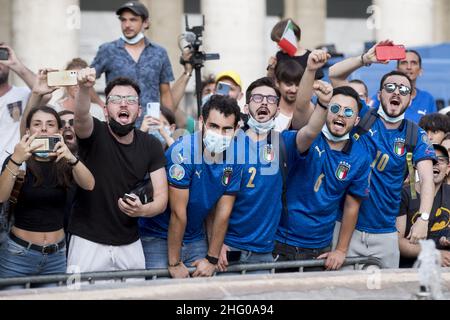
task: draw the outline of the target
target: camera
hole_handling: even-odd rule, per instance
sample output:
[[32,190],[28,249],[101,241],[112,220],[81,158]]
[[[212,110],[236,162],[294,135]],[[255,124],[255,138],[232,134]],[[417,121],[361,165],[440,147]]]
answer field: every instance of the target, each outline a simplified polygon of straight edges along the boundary
[[0,60],[8,60],[9,58],[9,52],[7,48],[0,48]]
[[56,136],[43,136],[39,137],[36,137],[33,141],[30,146],[32,148],[39,145],[41,146],[32,152],[35,153],[53,152],[56,144],[60,141],[60,137]]

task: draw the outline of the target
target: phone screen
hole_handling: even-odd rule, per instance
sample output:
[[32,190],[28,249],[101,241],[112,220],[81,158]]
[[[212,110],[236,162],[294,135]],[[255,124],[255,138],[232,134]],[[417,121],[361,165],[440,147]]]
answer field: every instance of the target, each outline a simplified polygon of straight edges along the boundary
[[154,118],[159,119],[160,117],[160,103],[156,102],[149,102],[151,103],[147,103],[147,106],[146,115],[148,115]]
[[218,82],[216,91],[215,93],[219,95],[225,95],[225,96],[229,94],[231,87],[231,85],[227,83],[223,82]]

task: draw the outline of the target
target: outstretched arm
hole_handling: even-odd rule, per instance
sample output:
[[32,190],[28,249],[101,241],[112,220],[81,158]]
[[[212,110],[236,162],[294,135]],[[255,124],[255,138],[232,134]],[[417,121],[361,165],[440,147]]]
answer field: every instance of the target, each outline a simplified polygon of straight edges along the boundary
[[92,133],[94,124],[93,119],[90,113],[90,105],[91,101],[90,96],[90,92],[91,88],[95,85],[96,73],[95,68],[84,68],[78,72],[78,77],[79,91],[76,98],[76,105],[74,119],[74,128],[77,136],[82,139],[90,137]]
[[13,49],[10,47],[0,42],[0,48],[5,48],[8,50],[9,56],[8,60],[0,60],[0,63],[6,65],[22,79],[31,90],[36,80],[36,74],[27,68],[17,57]]
[[344,60],[333,65],[329,70],[329,77],[332,84],[334,88],[345,85],[349,82],[347,79],[352,73],[366,64],[379,63],[387,64],[389,61],[382,62],[377,60],[375,51],[375,47],[380,46],[393,45],[393,42],[390,40],[383,40],[374,45],[374,46],[361,56],[353,57]]
[[189,62],[192,56],[192,54],[189,50],[185,49],[182,54],[182,58],[185,62],[184,67],[184,71],[177,80],[176,80],[171,89],[173,101],[174,108],[173,109],[174,113],[177,110],[178,106],[182,99],[185,94],[186,88],[189,81],[191,77],[193,69],[192,65]]

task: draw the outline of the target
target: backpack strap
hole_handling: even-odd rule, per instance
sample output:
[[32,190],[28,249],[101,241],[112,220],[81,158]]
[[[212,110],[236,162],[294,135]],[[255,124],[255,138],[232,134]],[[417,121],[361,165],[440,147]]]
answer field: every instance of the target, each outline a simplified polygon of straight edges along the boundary
[[418,134],[418,125],[414,122],[409,120],[405,120],[406,122],[406,132],[407,130],[405,143],[406,155],[406,165],[404,177],[406,178],[409,173],[409,180],[411,195],[411,199],[417,199],[417,194],[415,188],[416,179],[415,178],[415,170],[413,164],[413,153],[415,148],[417,144]]
[[369,111],[367,111],[363,118],[360,120],[359,124],[355,127],[355,131],[353,135],[354,139],[357,140],[359,139],[361,135],[366,134],[371,128],[373,124],[376,120],[379,117],[375,108],[373,108],[369,107]]

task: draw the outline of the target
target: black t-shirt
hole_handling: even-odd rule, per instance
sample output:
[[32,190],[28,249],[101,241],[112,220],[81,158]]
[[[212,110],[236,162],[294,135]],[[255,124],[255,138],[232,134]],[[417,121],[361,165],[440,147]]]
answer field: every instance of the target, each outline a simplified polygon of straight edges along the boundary
[[117,246],[131,244],[139,239],[137,219],[130,217],[121,211],[118,206],[118,199],[122,198],[124,194],[130,192],[137,183],[144,178],[147,172],[153,172],[165,166],[165,159],[161,144],[156,138],[152,136],[135,129],[133,142],[127,145],[119,143],[109,131],[107,123],[94,119],[94,128],[92,134],[88,139],[78,139],[80,158],[95,177],[95,187],[91,192],[78,188],[75,197],[75,201],[69,223],[69,232],[88,240],[103,244]]
[[[43,177],[42,184],[38,186],[34,186],[36,180],[29,170],[26,170],[25,180],[20,191],[18,199],[14,211],[14,225],[21,229],[34,232],[52,232],[57,231],[63,228],[64,215],[67,198],[68,188],[61,186],[57,186],[56,171],[55,163],[53,162],[37,162],[40,173]],[[3,166],[3,171],[10,158],[8,156]]]
[[[309,49],[304,55],[300,56],[296,56],[292,57],[290,56],[286,53],[280,50],[281,51],[278,51],[276,55],[277,63],[283,60],[292,59],[299,63],[306,70],[308,58],[311,52]],[[323,79],[324,75],[322,68],[317,70],[315,77],[316,80]]]
[[[435,196],[429,220],[429,227],[427,239],[431,239],[435,242],[437,249],[450,249],[448,248],[440,248],[439,239],[443,236],[449,236],[450,206],[450,185],[443,184]],[[402,197],[399,216],[407,215],[405,235],[408,235],[412,226],[419,217],[420,199],[420,194],[417,192],[417,199],[412,200],[410,190],[410,185],[404,187],[402,191]],[[400,267],[404,268],[408,268],[412,267],[416,259],[412,258],[401,257],[400,262]]]

